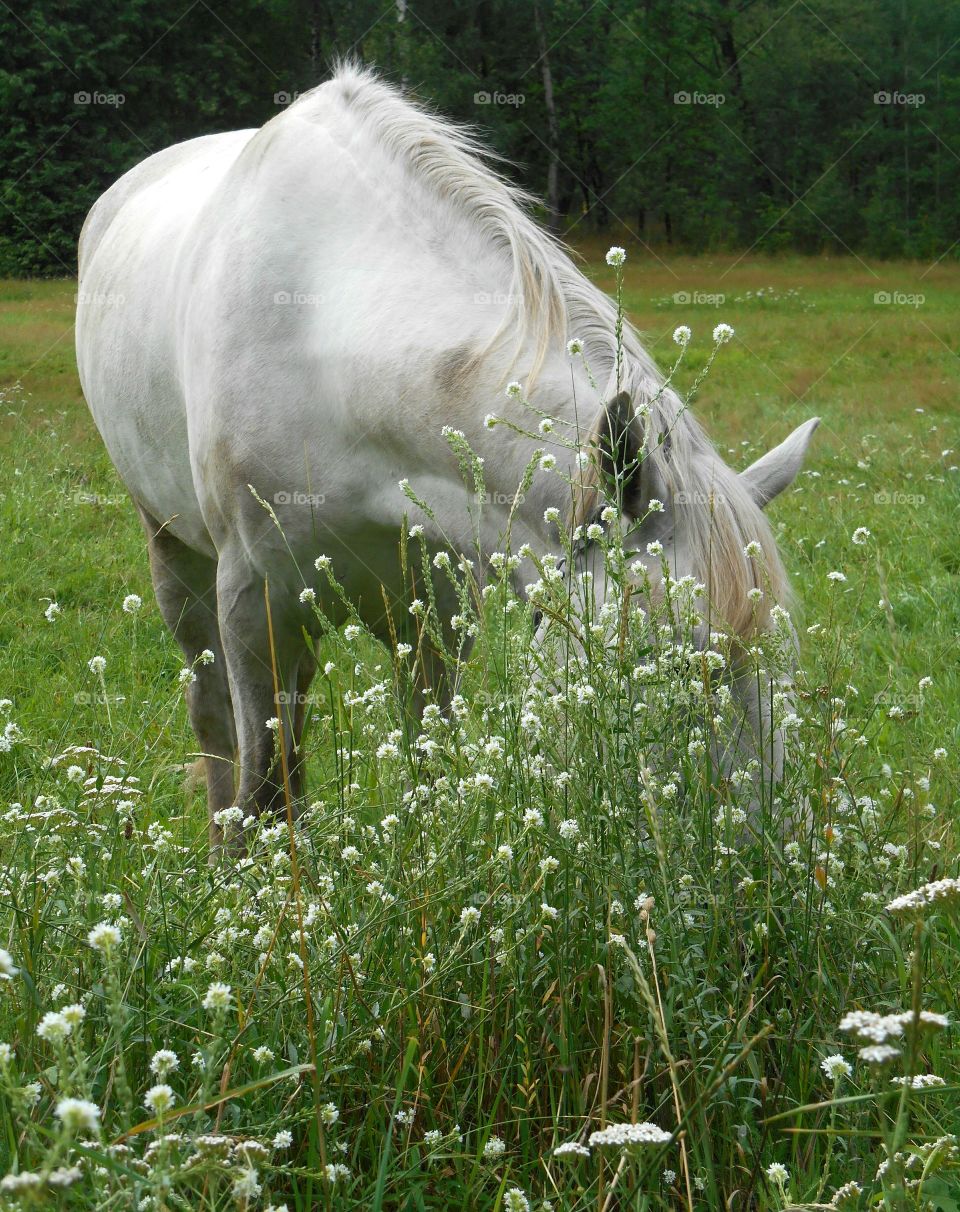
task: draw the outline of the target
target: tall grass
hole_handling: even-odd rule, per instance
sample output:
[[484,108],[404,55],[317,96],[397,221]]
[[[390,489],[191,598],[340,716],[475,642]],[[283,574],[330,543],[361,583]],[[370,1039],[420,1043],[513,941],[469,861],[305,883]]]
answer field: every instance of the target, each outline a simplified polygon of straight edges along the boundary
[[[820,606],[801,620],[803,668],[773,708],[789,739],[784,782],[757,790],[757,770],[718,767],[711,741],[737,725],[723,679],[734,655],[721,636],[700,650],[695,584],[669,583],[665,603],[637,611],[618,527],[607,527],[592,549],[613,613],[598,618],[541,562],[540,606],[555,620],[537,649],[527,599],[512,589],[509,551],[483,593],[457,552],[438,557],[406,531],[400,547],[421,588],[420,644],[444,649],[453,701],[412,712],[418,646],[385,651],[358,626],[326,630],[306,741],[312,802],[294,830],[283,819],[247,827],[248,855],[233,866],[208,865],[202,791],[185,782],[183,689],[151,608],[103,609],[96,630],[51,611],[47,687],[12,685],[0,769],[0,897],[6,925],[0,994],[3,1203],[75,1208],[524,1209],[875,1207],[949,1209],[957,1200],[957,1029],[920,1016],[955,1012],[960,937],[954,884],[893,912],[893,898],[957,872],[953,739],[940,727],[937,668],[894,687],[863,664],[861,633],[888,617],[877,599],[878,542],[843,522],[832,536],[828,565],[811,549],[800,593]],[[790,622],[785,615],[751,654],[759,681],[792,674]],[[456,589],[459,636],[475,640],[468,659],[435,624],[432,582]],[[881,1062],[863,1048],[896,1049]]]

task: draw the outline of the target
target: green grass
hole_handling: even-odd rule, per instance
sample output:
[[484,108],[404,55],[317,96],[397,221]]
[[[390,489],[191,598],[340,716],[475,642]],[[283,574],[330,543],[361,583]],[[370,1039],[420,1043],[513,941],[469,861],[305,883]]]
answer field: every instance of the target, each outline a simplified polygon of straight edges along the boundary
[[[917,929],[885,912],[886,901],[931,879],[957,875],[960,586],[959,268],[888,263],[876,271],[850,260],[679,258],[664,264],[630,255],[625,304],[662,364],[672,360],[675,326],[695,330],[681,378],[692,382],[719,319],[736,327],[694,405],[731,463],[740,468],[811,414],[823,417],[805,474],[771,511],[795,591],[804,657],[796,710],[803,718],[782,800],[767,807],[761,834],[745,838],[721,823],[737,797],[696,755],[698,708],[675,677],[639,696],[602,654],[593,654],[594,701],[539,702],[540,731],[520,725],[527,629],[487,608],[458,729],[427,721],[437,752],[425,757],[405,713],[406,678],[376,645],[329,636],[309,738],[312,809],[293,846],[282,828],[237,872],[206,867],[204,798],[184,772],[195,746],[176,681],[182,660],[154,608],[141,532],[82,403],[72,356],[73,282],[0,282],[0,536],[4,546],[0,691],[22,736],[0,759],[0,940],[20,971],[0,989],[0,1037],[16,1049],[0,1094],[0,1173],[66,1165],[71,1143],[53,1114],[64,1093],[93,1098],[104,1121],[76,1183],[40,1199],[55,1207],[154,1208],[510,1208],[509,1190],[558,1209],[688,1207],[712,1208],[824,1203],[847,1180],[866,1188],[849,1206],[923,1207],[892,1163],[886,1185],[873,1182],[883,1157],[918,1151],[960,1123],[957,1028],[913,1039],[890,1071],[874,1074],[837,1024],[849,1009],[955,1011],[960,934],[946,907]],[[156,1146],[142,1102],[156,1049],[176,1051],[174,1132],[228,1135],[231,1159],[198,1161],[188,1140]],[[550,1152],[601,1124],[653,1120],[674,1138],[631,1159],[561,1161]],[[960,1199],[960,1185],[942,1150],[931,1162],[922,1197],[949,1211]],[[687,792],[672,800],[664,773],[641,775],[638,755],[670,740]],[[87,1017],[62,1048],[35,1034],[43,1014],[78,1001]],[[92,925],[123,916],[123,942],[108,963],[85,942]],[[909,1065],[949,1083],[904,1099],[889,1078]],[[839,1051],[853,1066],[834,1103],[819,1061]],[[262,1159],[236,1144],[283,1130],[293,1144]],[[233,987],[228,1013],[201,1006],[211,980]],[[256,1200],[233,1190],[253,1161],[263,1192]],[[924,295],[921,305],[874,303],[876,291]],[[726,295],[722,306],[672,300],[677,292]],[[625,669],[647,658],[643,636],[630,636]],[[113,794],[103,778],[122,770],[141,781]],[[764,1172],[775,1160],[791,1175],[786,1196]],[[811,831],[786,829],[802,803],[812,810]],[[86,664],[97,653],[107,658],[102,685]],[[481,909],[480,925],[461,927],[465,905]],[[489,1137],[503,1139],[503,1156],[483,1158]],[[97,750],[48,764],[72,744]],[[350,1169],[331,1187],[325,1167],[338,1162]],[[145,603],[135,616],[120,609],[131,592]],[[374,751],[395,728],[397,755]],[[469,781],[489,770],[494,790]]]

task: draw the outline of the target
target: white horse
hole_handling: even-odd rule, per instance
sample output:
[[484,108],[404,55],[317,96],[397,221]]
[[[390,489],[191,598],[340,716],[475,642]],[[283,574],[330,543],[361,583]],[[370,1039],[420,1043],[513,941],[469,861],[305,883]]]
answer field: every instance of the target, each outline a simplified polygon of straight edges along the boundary
[[[677,577],[689,572],[707,583],[712,613],[734,632],[748,634],[757,613],[748,596],[761,562],[774,596],[785,593],[784,575],[761,508],[798,473],[815,419],[738,477],[724,464],[630,331],[625,331],[619,393],[615,391],[615,309],[527,214],[527,198],[488,168],[472,136],[425,111],[367,71],[346,67],[261,128],[198,138],[156,153],[121,178],[94,205],[81,232],[77,352],[83,391],[107,448],[144,521],[158,604],[198,679],[187,691],[190,718],[204,758],[213,844],[221,840],[212,814],[235,803],[255,814],[281,803],[280,757],[286,757],[295,796],[300,790],[299,736],[315,659],[303,636],[315,620],[299,593],[323,580],[312,569],[317,553],[326,553],[362,619],[382,638],[410,622],[397,554],[399,527],[412,509],[397,483],[407,476],[442,521],[444,534],[425,516],[426,542],[486,556],[496,550],[534,442],[482,419],[491,412],[523,420],[519,404],[503,400],[508,377],[524,380],[532,403],[561,422],[579,421],[629,461],[645,443],[642,474],[623,510],[633,516],[652,495],[667,503],[631,540],[641,552],[652,537],[667,541]],[[568,506],[576,456],[561,446],[555,472],[539,472],[512,522],[512,541],[545,553],[554,542],[543,512]],[[477,512],[440,429],[459,428],[484,459],[489,503]],[[580,359],[570,360],[565,341],[575,334],[611,408],[601,408]],[[281,716],[287,752],[280,755],[267,721]],[[750,541],[762,544],[762,562],[743,555]],[[273,505],[283,533],[262,506]]]

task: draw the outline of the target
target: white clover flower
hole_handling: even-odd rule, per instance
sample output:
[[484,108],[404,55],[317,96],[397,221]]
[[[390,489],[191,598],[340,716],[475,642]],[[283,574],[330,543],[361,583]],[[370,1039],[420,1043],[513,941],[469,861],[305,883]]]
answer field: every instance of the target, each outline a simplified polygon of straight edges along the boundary
[[106,667],[106,658],[101,655],[96,655],[87,662],[89,670],[96,674],[102,674]]
[[67,1130],[74,1132],[87,1132],[95,1135],[99,1132],[100,1116],[100,1109],[96,1104],[88,1100],[77,1098],[63,1098],[56,1105],[55,1114]]
[[518,1188],[512,1188],[505,1193],[502,1205],[504,1212],[530,1212],[530,1203],[523,1191]]
[[209,986],[202,1002],[203,1008],[207,1010],[216,1012],[228,1010],[232,1004],[232,991],[230,985],[220,982],[213,982]]
[[272,1142],[272,1146],[275,1151],[287,1149],[293,1144],[293,1137],[291,1132],[287,1130],[281,1130],[275,1134]]
[[62,610],[58,603],[51,601],[44,611],[44,615],[47,621],[53,623],[57,617],[61,615]]
[[558,831],[561,837],[566,840],[571,840],[576,838],[580,832],[580,827],[577,820],[571,818],[561,821],[558,827]]
[[773,1182],[778,1186],[782,1188],[788,1184],[789,1180],[789,1174],[785,1166],[781,1163],[777,1162],[772,1162],[766,1169],[766,1174],[769,1180]]
[[157,1116],[161,1116],[175,1105],[175,1099],[173,1090],[168,1084],[159,1083],[149,1089],[144,1098],[144,1106],[148,1111]]
[[833,1054],[822,1059],[820,1066],[826,1076],[832,1081],[837,1081],[844,1077],[849,1077],[853,1069],[841,1054]]
[[436,964],[436,958],[435,954],[431,952],[428,952],[423,955],[421,962],[424,973],[429,974],[435,970]]
[[572,357],[581,356],[583,353],[583,343],[581,339],[577,338],[574,338],[567,342],[567,349],[568,355]]
[[734,337],[734,329],[729,325],[725,323],[720,323],[713,329],[713,339],[716,344],[720,345],[728,342]]
[[63,1041],[72,1033],[73,1025],[61,1012],[50,1011],[45,1013],[36,1028],[36,1034],[42,1039],[55,1043]]
[[517,381],[511,381],[507,386],[505,393],[508,398],[518,399],[522,398],[523,390],[522,385]]
[[501,845],[497,848],[496,855],[497,859],[505,863],[509,863],[514,857],[513,847],[506,843]]
[[483,1151],[483,1157],[487,1160],[494,1160],[498,1159],[504,1155],[506,1151],[506,1146],[503,1140],[497,1135],[491,1135],[484,1144]]
[[681,325],[676,328],[673,334],[673,341],[682,348],[687,346],[691,339],[692,335],[691,329],[685,325]]
[[202,650],[197,659],[197,663],[198,663],[204,666],[209,666],[215,664],[215,655],[213,651],[209,649]]
[[614,268],[620,268],[625,263],[626,257],[626,253],[625,249],[619,246],[612,246],[607,252],[605,258],[607,265]]
[[154,1053],[149,1064],[150,1072],[159,1077],[165,1077],[179,1068],[179,1059],[176,1053],[169,1049],[160,1049]]
[[339,1110],[334,1102],[328,1102],[321,1107],[320,1114],[321,1122],[326,1126],[333,1126],[339,1119]]
[[747,558],[754,559],[760,558],[763,553],[762,545],[756,540],[751,540],[743,549],[744,554]]
[[66,1023],[68,1023],[71,1029],[82,1024],[86,1017],[86,1008],[81,1004],[77,1003],[73,1003],[63,1007],[60,1012]]
[[252,1057],[257,1064],[262,1064],[274,1059],[274,1051],[265,1045],[260,1045],[253,1050]]
[[865,545],[867,541],[871,538],[871,531],[864,527],[859,527],[853,532],[852,541],[855,545]]
[[178,674],[178,682],[182,689],[197,682],[197,675],[190,667],[183,667]]
[[136,614],[143,607],[142,598],[136,594],[129,594],[123,598],[122,609],[126,614]]
[[118,926],[107,921],[103,921],[91,929],[87,936],[88,945],[93,949],[107,956],[122,942],[122,932]]
[[650,1122],[611,1125],[606,1128],[592,1133],[589,1139],[590,1147],[600,1147],[613,1146],[622,1148],[650,1144],[664,1144],[671,1140],[671,1134]]
[[461,911],[459,919],[461,927],[465,929],[471,926],[478,924],[481,918],[481,913],[480,909],[474,906],[465,906]]

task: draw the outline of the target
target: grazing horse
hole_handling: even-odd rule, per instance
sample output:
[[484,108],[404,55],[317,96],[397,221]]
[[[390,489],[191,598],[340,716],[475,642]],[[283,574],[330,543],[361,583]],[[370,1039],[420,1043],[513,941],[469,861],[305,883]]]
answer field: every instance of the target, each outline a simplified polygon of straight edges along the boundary
[[[523,427],[529,414],[502,390],[510,376],[524,381],[530,404],[628,459],[643,448],[643,471],[623,512],[638,516],[652,495],[666,503],[631,539],[641,551],[653,536],[665,542],[678,577],[689,572],[707,583],[713,617],[737,634],[755,627],[756,611],[748,596],[761,563],[771,597],[783,596],[786,581],[762,506],[794,479],[815,422],[809,422],[739,477],[724,464],[628,327],[617,366],[616,310],[529,215],[528,198],[489,167],[472,135],[430,114],[369,72],[349,65],[260,128],[198,138],[160,151],[124,175],[93,205],[81,233],[77,350],[83,392],[108,450],[143,519],[159,608],[197,676],[187,693],[190,718],[205,762],[212,846],[222,840],[212,815],[234,803],[253,815],[280,806],[285,763],[296,796],[302,780],[298,745],[315,658],[306,638],[316,621],[300,592],[319,587],[313,559],[325,552],[359,616],[384,640],[412,625],[396,547],[403,517],[417,512],[397,485],[407,476],[434,515],[420,517],[428,544],[489,556],[510,524],[513,542],[543,554],[554,540],[543,512],[567,506],[579,466],[575,451],[559,446],[555,471],[539,471],[511,520],[515,494],[536,443],[506,425],[484,426],[491,411]],[[460,429],[484,461],[488,502],[470,499],[441,428]],[[581,339],[584,359],[568,357],[567,336]],[[280,717],[286,753],[267,723]],[[756,541],[763,560],[747,559],[743,547]]]

